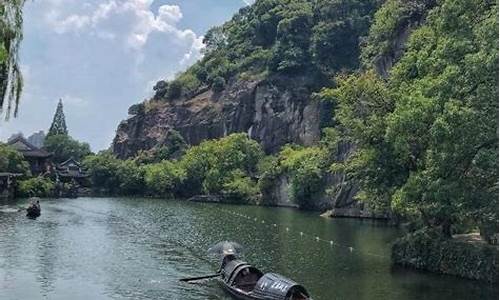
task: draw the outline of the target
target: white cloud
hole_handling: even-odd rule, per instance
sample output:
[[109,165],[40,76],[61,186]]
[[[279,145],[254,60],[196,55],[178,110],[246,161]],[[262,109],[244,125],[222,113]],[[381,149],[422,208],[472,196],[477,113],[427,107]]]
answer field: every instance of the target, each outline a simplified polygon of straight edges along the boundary
[[187,53],[185,53],[180,63],[183,67],[184,66],[188,65],[202,57],[202,51],[205,46],[203,43],[203,36],[199,36],[199,37],[194,36],[193,38],[193,42],[191,43],[191,47]]
[[90,18],[86,16],[82,16],[76,15],[73,14],[60,21],[55,24],[54,29],[57,33],[64,33],[71,30],[76,31],[78,31],[85,27],[87,27],[90,23]]
[[121,38],[127,47],[134,50],[141,50],[148,42],[150,35],[155,32],[165,34],[165,38],[175,38],[179,43],[188,45],[188,51],[179,63],[183,65],[200,57],[200,51],[203,47],[201,36],[197,36],[195,32],[190,29],[178,29],[177,24],[183,17],[180,7],[176,5],[163,5],[159,7],[156,16],[150,9],[153,0],[110,0],[95,6],[85,3],[86,13],[63,15],[61,11],[62,7],[57,0],[53,0],[55,4],[53,9],[47,15],[47,20],[55,32],[60,34],[81,32],[88,29],[92,34],[102,39],[112,39]]
[[[176,74],[200,57],[199,51],[203,48],[201,32],[230,18],[233,13],[244,4],[240,1],[235,1],[230,5],[213,6],[213,0],[198,0],[194,6],[189,0],[177,5],[160,5],[166,2],[171,4],[177,1],[155,0],[40,0],[26,2],[24,9],[24,37],[20,54],[25,82],[25,86],[20,105],[19,117],[6,122],[0,119],[0,140],[7,138],[13,133],[21,131],[28,135],[35,131],[49,127],[59,98],[63,98],[67,123],[72,136],[80,140],[90,142],[95,150],[107,148],[119,123],[126,115],[128,106],[151,96],[152,88],[158,79],[172,80]],[[203,13],[215,9],[214,13]]]

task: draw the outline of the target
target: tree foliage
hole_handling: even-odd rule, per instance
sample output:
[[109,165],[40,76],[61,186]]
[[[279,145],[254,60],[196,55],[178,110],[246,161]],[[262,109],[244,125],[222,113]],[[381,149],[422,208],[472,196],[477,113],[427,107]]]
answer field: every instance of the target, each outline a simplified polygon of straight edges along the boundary
[[18,111],[18,107],[23,85],[22,75],[20,69],[18,53],[20,44],[22,37],[22,9],[24,4],[24,0],[13,0],[9,1],[2,1],[0,4],[0,114],[6,105],[5,118],[8,119],[13,111],[13,115],[16,116]]
[[74,139],[68,135],[62,134],[53,135],[47,136],[44,142],[44,148],[49,152],[53,153],[53,161],[57,163],[63,162],[70,158],[72,158],[79,161],[92,153],[90,147],[88,143],[80,142]]
[[264,198],[272,196],[271,190],[275,188],[278,183],[276,181],[282,176],[286,176],[289,180],[290,184],[291,198],[303,209],[316,209],[318,200],[325,191],[325,182],[328,171],[329,153],[325,147],[302,147],[294,145],[289,145],[284,147],[276,157],[267,161],[261,171],[259,182],[259,187],[262,192],[265,203],[273,200]]
[[459,1],[445,0],[430,12],[425,24],[411,33],[406,50],[387,81],[370,72],[364,74],[338,78],[338,88],[334,90],[324,90],[323,96],[337,102],[336,118],[344,129],[345,138],[355,143],[359,150],[345,163],[333,166],[347,172],[359,181],[362,188],[361,197],[377,205],[391,208],[405,215],[423,220],[428,226],[440,226],[445,234],[451,234],[452,225],[471,220],[477,224],[498,222],[498,22],[498,5],[493,1]]
[[157,196],[168,197],[173,197],[180,194],[180,190],[183,182],[186,177],[186,171],[177,163],[166,160],[158,163],[145,166],[144,179],[147,189],[147,193]]
[[255,177],[258,163],[264,154],[258,143],[250,139],[244,134],[233,134],[224,138],[207,141],[186,150],[185,154],[177,159],[166,159],[159,161],[144,160],[143,154],[135,158],[123,161],[118,159],[109,152],[104,152],[84,158],[84,165],[89,171],[93,185],[98,189],[103,189],[115,194],[138,195],[148,195],[158,197],[187,197],[200,194],[210,194],[224,196],[231,201],[240,203],[255,200],[258,193]]
[[95,155],[91,155],[86,157],[83,161],[83,166],[87,169],[94,187],[100,189],[104,189],[112,193],[119,191],[121,184],[120,179],[118,175],[118,171],[122,161],[118,159],[112,154],[108,151],[103,151]]
[[49,178],[38,176],[39,177],[28,178],[30,179],[23,180],[19,182],[18,191],[19,196],[24,197],[48,197],[53,196],[55,185]]
[[0,172],[17,173],[26,175],[30,175],[30,171],[28,162],[24,158],[22,154],[13,148],[7,145],[0,143]]
[[224,185],[235,179],[238,174],[232,173],[236,171],[245,176],[250,177],[256,174],[258,161],[264,156],[262,149],[258,143],[250,139],[244,134],[233,134],[221,139],[206,141],[197,146],[190,148],[182,158],[179,163],[186,171],[187,175],[185,183],[186,187],[190,187],[185,191],[191,194],[207,193],[208,194],[220,194],[224,192]]
[[370,22],[380,1],[376,0],[363,1],[359,0],[259,0],[252,5],[241,9],[231,20],[222,25],[209,29],[204,37],[206,48],[203,58],[168,84],[167,100],[171,100],[185,96],[207,86],[219,91],[223,86],[220,82],[230,82],[231,79],[243,74],[270,76],[274,74],[284,74],[288,75],[307,74],[321,77],[330,75],[341,69],[355,69],[359,63],[360,42],[368,32]]
[[434,0],[386,0],[376,12],[373,23],[370,28],[366,43],[362,50],[361,58],[364,64],[368,67],[375,63],[385,56],[391,59],[397,59],[398,53],[403,49],[397,49],[405,47],[406,37],[408,33],[418,27],[424,21],[427,14],[430,10],[436,6],[438,1]]

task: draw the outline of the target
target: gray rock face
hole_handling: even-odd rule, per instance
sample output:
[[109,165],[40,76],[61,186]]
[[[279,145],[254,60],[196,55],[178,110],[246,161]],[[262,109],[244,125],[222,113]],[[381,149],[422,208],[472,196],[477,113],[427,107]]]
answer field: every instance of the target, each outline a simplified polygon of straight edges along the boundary
[[195,145],[207,139],[218,138],[237,132],[245,132],[252,138],[260,142],[266,152],[271,153],[277,152],[280,147],[288,143],[311,145],[320,139],[320,115],[321,105],[315,101],[310,100],[311,90],[307,87],[310,83],[306,77],[287,78],[283,77],[275,77],[264,80],[233,81],[224,91],[217,93],[207,90],[189,99],[181,99],[169,103],[161,102],[148,102],[144,104],[134,105],[129,109],[129,117],[120,123],[113,144],[113,151],[119,158],[127,158],[133,156],[140,150],[148,150],[165,142],[171,129],[179,132],[188,144]]
[[393,46],[391,50],[386,54],[381,56],[374,61],[374,65],[376,72],[384,78],[389,78],[389,73],[393,66],[395,62],[396,62],[400,59],[404,52],[406,43],[412,30],[415,28],[408,26],[401,30],[393,41]]

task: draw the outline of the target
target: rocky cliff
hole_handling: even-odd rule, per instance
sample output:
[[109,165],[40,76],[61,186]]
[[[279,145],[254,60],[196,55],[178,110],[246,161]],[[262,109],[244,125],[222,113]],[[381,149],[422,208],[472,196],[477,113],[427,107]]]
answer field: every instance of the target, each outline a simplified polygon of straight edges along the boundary
[[260,142],[266,152],[271,153],[278,151],[280,147],[288,143],[311,145],[318,141],[320,137],[320,116],[327,108],[323,104],[310,99],[312,82],[306,77],[293,77],[275,76],[262,80],[233,80],[222,92],[216,93],[209,89],[201,89],[197,94],[190,98],[183,98],[171,101],[151,101],[132,106],[129,110],[129,117],[120,123],[113,144],[113,151],[119,158],[127,158],[133,156],[140,150],[148,150],[164,144],[173,130],[179,132],[186,142],[191,145],[195,145],[206,139],[219,138],[235,132],[246,132],[252,138]]
[[[373,68],[383,77],[388,77],[392,66],[402,55],[410,33],[424,21],[427,13],[435,4],[435,0],[413,1],[386,1],[381,7],[368,34],[369,24],[364,22],[371,19],[380,2],[374,1],[359,2],[353,12],[362,12],[363,16],[353,16],[363,26],[349,28],[347,34],[336,26],[344,21],[345,15],[323,13],[340,11],[345,3],[301,1],[315,8],[316,17],[310,19],[307,15],[280,22],[291,26],[288,35],[285,26],[278,27],[278,22],[266,23],[256,27],[247,25],[262,22],[260,15],[268,11],[263,0],[241,11],[230,21],[223,26],[211,29],[207,34],[206,44],[209,50],[203,59],[171,82],[163,82],[158,88],[169,86],[168,90],[172,91],[188,78],[186,92],[176,92],[174,96],[161,95],[141,104],[133,105],[129,110],[129,117],[120,123],[112,145],[113,151],[119,158],[131,158],[141,150],[148,150],[169,144],[170,137],[180,134],[188,145],[196,145],[204,140],[222,137],[235,132],[244,132],[261,144],[267,154],[277,153],[283,145],[291,143],[309,146],[316,144],[320,139],[321,131],[323,120],[332,121],[331,105],[317,101],[310,96],[326,83],[335,84],[330,80],[335,74],[352,71],[354,67]],[[331,216],[373,216],[364,206],[353,199],[358,188],[342,174],[328,174],[317,209],[332,209]],[[274,183],[267,202],[276,205],[291,205],[290,186],[287,174],[283,174]],[[337,161],[344,159],[353,151],[353,145],[338,146]],[[328,23],[337,20],[327,32],[323,32],[323,23],[315,25],[314,20]],[[277,7],[278,10],[297,12],[296,7],[292,4]],[[307,29],[308,25],[322,43],[317,44]],[[338,45],[337,38],[346,39],[345,49]],[[291,35],[303,38],[292,42],[285,38]],[[363,65],[359,57],[361,44],[363,44]],[[358,37],[349,45],[347,35]],[[277,20],[290,14],[281,13],[275,16]],[[284,48],[290,48],[279,56],[274,56]],[[251,78],[248,74],[261,74]],[[303,24],[297,28],[291,24]],[[281,30],[285,30],[282,34],[276,35]],[[213,88],[222,84],[222,88]]]

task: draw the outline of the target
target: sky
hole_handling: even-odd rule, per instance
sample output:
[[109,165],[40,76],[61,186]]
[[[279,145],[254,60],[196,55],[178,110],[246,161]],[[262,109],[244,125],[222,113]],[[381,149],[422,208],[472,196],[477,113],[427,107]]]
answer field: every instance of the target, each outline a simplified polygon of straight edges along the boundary
[[13,134],[20,132],[27,136],[40,130],[48,131],[59,99],[63,100],[66,121],[70,135],[76,139],[89,143],[94,151],[106,149],[110,146],[119,122],[127,117],[128,107],[152,96],[152,87],[159,79],[170,79],[200,58],[203,47],[203,35],[210,27],[222,24],[243,6],[250,4],[252,0],[37,0],[26,2],[24,9],[24,38],[21,45],[20,62],[24,80],[24,88],[17,118],[12,118],[8,121],[0,119],[0,140],[5,141]]

